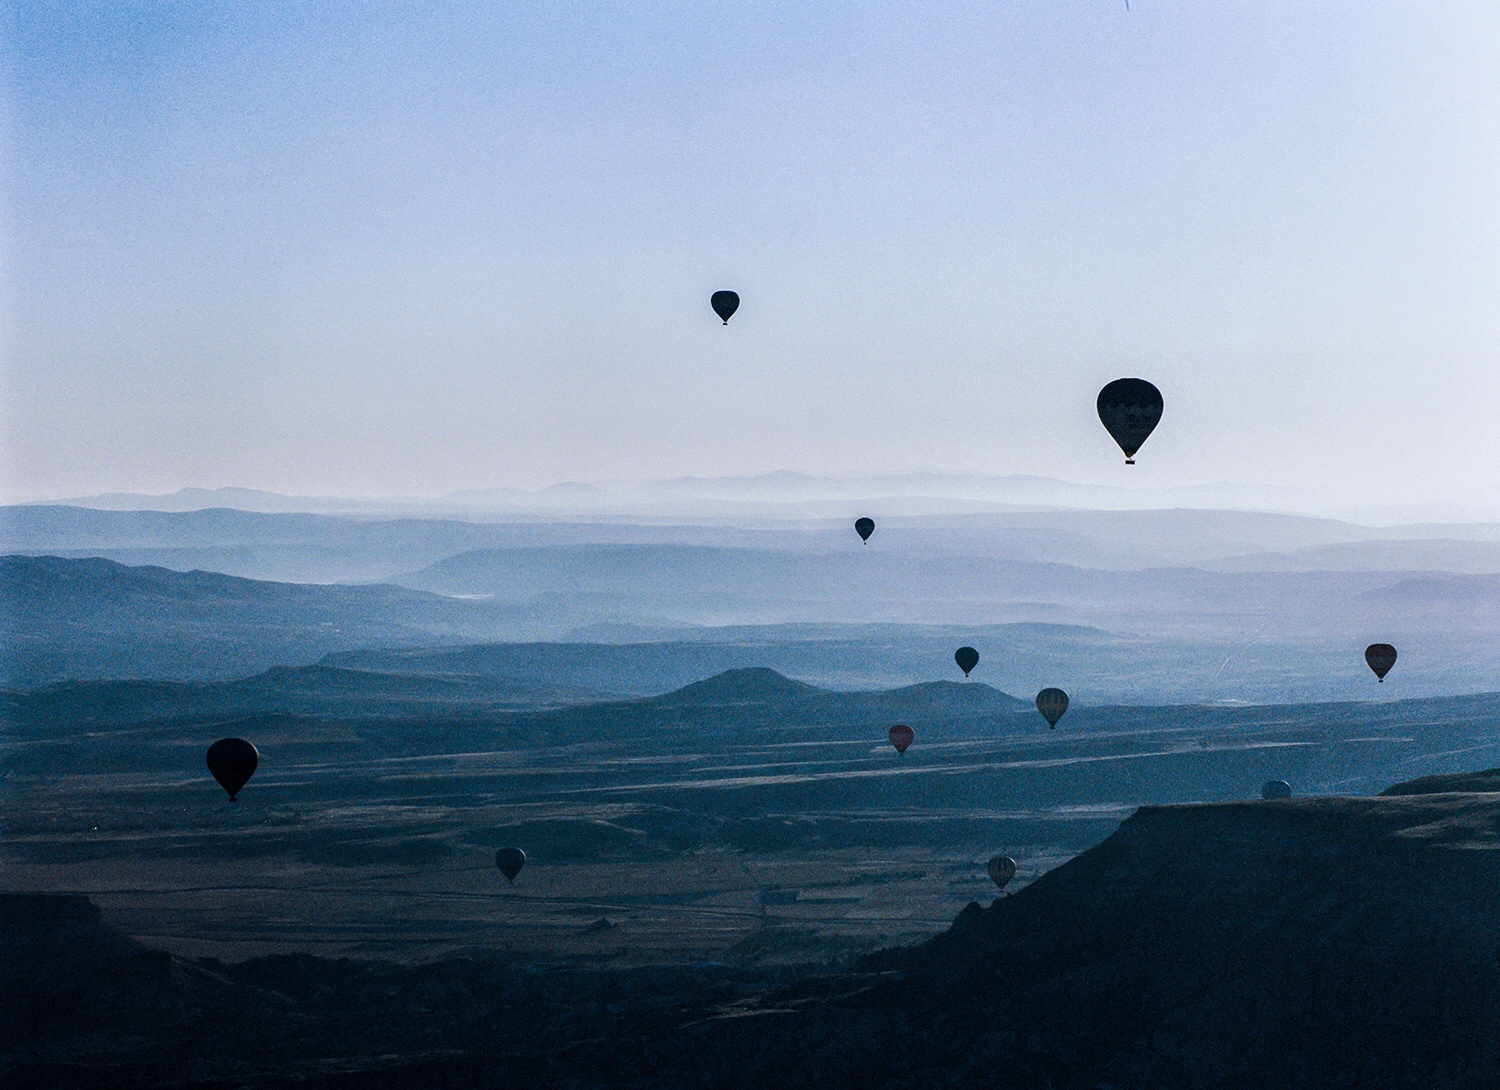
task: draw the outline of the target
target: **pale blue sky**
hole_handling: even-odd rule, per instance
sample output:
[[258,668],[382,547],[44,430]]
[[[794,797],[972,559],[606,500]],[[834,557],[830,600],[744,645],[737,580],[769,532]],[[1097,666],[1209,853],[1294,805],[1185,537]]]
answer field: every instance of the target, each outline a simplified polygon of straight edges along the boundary
[[[935,468],[1157,485],[1212,480],[1352,488],[1386,465],[1393,495],[1420,497],[1435,487],[1500,491],[1500,4],[1133,0],[1036,0],[1026,3],[623,4],[10,4],[6,18],[5,494],[15,498],[231,484],[305,493],[420,493],[580,479],[800,471],[845,474]],[[1096,388],[1125,373],[1154,379],[1168,416],[1129,470],[1093,417]],[[727,330],[708,311],[709,293],[734,287],[745,302]]]

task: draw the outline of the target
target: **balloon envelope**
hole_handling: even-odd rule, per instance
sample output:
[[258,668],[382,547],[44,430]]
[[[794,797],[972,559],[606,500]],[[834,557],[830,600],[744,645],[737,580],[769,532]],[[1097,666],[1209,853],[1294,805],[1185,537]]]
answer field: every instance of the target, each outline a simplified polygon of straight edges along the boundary
[[976,649],[968,646],[961,647],[955,652],[954,659],[956,663],[967,677],[979,661],[979,654]]
[[1107,384],[1100,392],[1097,399],[1097,410],[1103,425],[1125,453],[1127,464],[1133,464],[1134,455],[1157,425],[1162,415],[1164,404],[1161,394],[1153,384],[1138,378],[1122,378]]
[[1262,788],[1262,797],[1267,800],[1280,799],[1288,799],[1292,797],[1292,791],[1290,785],[1284,780],[1273,780],[1265,783]]
[[1069,699],[1066,693],[1059,688],[1049,687],[1041,690],[1036,696],[1036,706],[1051,727],[1055,727],[1057,723],[1066,711],[1069,705]]
[[867,541],[873,533],[875,529],[875,524],[873,520],[867,517],[863,517],[856,520],[854,525],[857,533],[863,541]]
[[258,767],[258,752],[252,743],[240,738],[225,738],[217,741],[210,746],[206,755],[206,763],[209,770],[218,783],[226,790],[232,802]]
[[1392,645],[1381,643],[1368,645],[1365,652],[1366,662],[1381,682],[1394,665],[1397,659],[1397,651]]
[[526,855],[522,849],[511,847],[502,847],[497,851],[495,861],[498,868],[510,882],[514,880],[526,863]]
[[723,321],[725,325],[738,308],[740,301],[738,294],[732,291],[723,290],[714,292],[711,298],[711,305],[714,311]]
[[903,754],[910,745],[914,739],[914,731],[909,725],[895,725],[888,730],[888,738],[899,754]]
[[1017,866],[1012,858],[1002,855],[996,855],[989,860],[986,865],[986,870],[989,876],[1001,891],[1015,875]]

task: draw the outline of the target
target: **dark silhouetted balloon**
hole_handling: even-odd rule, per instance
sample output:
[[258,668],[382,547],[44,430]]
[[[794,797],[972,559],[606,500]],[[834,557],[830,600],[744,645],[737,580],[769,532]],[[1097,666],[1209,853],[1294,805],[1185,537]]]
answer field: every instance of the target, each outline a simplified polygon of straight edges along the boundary
[[226,790],[232,802],[258,767],[258,752],[253,744],[241,738],[228,738],[216,741],[209,748],[206,755],[206,763],[209,770],[218,783]]
[[1261,790],[1262,798],[1267,800],[1288,799],[1292,797],[1292,789],[1286,781],[1279,780],[1265,782]]
[[1157,425],[1163,413],[1163,399],[1157,388],[1149,382],[1138,378],[1122,378],[1107,384],[1098,395],[1097,410],[1103,425],[1125,453],[1127,464],[1134,464],[1134,455]]
[[732,291],[723,290],[714,292],[711,298],[711,305],[714,311],[723,321],[725,325],[738,308],[740,301],[738,294]]
[[1055,727],[1057,723],[1069,707],[1069,699],[1066,693],[1059,688],[1049,687],[1041,690],[1036,696],[1036,706],[1051,727]]
[[1015,876],[1017,868],[1015,861],[1010,857],[1002,855],[996,855],[987,861],[986,870],[989,876],[1003,893],[1004,886]]
[[1365,651],[1365,658],[1370,668],[1381,682],[1397,661],[1397,651],[1392,645],[1381,643],[1376,643],[1368,646]]
[[509,882],[513,882],[522,869],[526,862],[526,855],[522,849],[511,847],[502,847],[497,851],[495,859],[496,865]]
[[909,725],[896,725],[889,728],[888,735],[890,742],[895,748],[899,754],[903,754],[910,745],[914,739],[914,731]]
[[967,677],[979,661],[979,654],[976,649],[968,646],[962,646],[954,653],[954,660]]
[[867,517],[863,517],[856,520],[854,526],[857,533],[863,541],[867,541],[873,533],[875,529],[875,524],[873,520]]

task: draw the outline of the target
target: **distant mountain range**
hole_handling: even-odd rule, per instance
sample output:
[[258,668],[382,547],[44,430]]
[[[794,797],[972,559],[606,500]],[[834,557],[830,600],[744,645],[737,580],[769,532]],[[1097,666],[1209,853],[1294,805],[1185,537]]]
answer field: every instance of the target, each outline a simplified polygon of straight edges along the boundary
[[[967,642],[982,653],[978,677],[1017,693],[1057,684],[1085,700],[1161,702],[1191,700],[1294,701],[1488,691],[1500,675],[1500,576],[1441,572],[1221,572],[1182,567],[1126,571],[865,548],[856,541],[840,549],[803,552],[704,545],[606,544],[480,550],[448,558],[391,584],[355,586],[272,582],[83,558],[12,556],[0,560],[0,683],[25,688],[68,679],[111,678],[206,680],[249,677],[273,666],[301,667],[334,653],[356,655],[359,668],[404,672],[422,659],[420,649],[462,645],[455,655],[493,662],[524,700],[650,694],[726,668],[761,665],[838,689],[876,688],[954,676],[952,649]],[[1377,638],[1398,645],[1402,658],[1385,685],[1374,691],[1361,651]],[[380,648],[400,653],[377,665]]]
[[450,516],[490,512],[573,518],[586,513],[613,518],[732,516],[787,517],[828,517],[832,508],[876,504],[888,515],[927,515],[1013,508],[1067,508],[1109,510],[1164,508],[1226,509],[1332,515],[1376,522],[1490,520],[1500,517],[1500,501],[1490,494],[1431,495],[1416,502],[1394,503],[1373,490],[1368,495],[1221,482],[1163,487],[1126,487],[1076,483],[1032,475],[985,475],[935,472],[914,472],[845,477],[826,477],[780,470],[755,476],[689,477],[640,481],[565,482],[534,490],[507,487],[459,491],[438,497],[305,497],[244,488],[185,488],[169,494],[111,493],[55,501],[77,506],[116,510],[188,511],[220,506],[250,511],[399,516]]

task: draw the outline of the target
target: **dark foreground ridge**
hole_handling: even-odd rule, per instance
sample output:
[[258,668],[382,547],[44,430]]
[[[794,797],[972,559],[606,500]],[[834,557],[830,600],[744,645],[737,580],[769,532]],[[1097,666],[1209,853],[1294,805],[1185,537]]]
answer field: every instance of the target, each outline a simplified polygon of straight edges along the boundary
[[1491,1087],[1500,1053],[1500,794],[1453,792],[1439,781],[1437,794],[1406,784],[1379,798],[1334,798],[1142,808],[1105,842],[987,909],[971,903],[947,934],[919,947],[881,952],[847,969],[774,974],[715,966],[596,972],[521,967],[483,959],[418,966],[279,956],[230,965],[146,951],[107,929],[86,899],[8,895],[0,906],[4,931],[0,1079],[17,1086],[152,1085],[354,1087],[542,1086],[1023,1087]]

